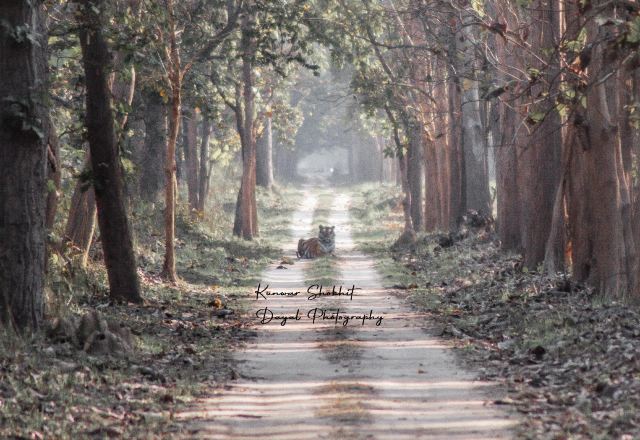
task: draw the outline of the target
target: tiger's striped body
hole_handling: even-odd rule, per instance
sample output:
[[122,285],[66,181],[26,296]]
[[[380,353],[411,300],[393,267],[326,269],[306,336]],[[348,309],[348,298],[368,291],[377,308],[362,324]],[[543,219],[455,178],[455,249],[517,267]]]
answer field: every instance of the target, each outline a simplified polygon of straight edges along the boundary
[[296,254],[298,258],[305,258],[310,259],[319,257],[325,255],[332,254],[335,249],[335,226],[325,227],[320,224],[318,237],[314,237],[306,240],[301,238],[298,243],[298,249]]

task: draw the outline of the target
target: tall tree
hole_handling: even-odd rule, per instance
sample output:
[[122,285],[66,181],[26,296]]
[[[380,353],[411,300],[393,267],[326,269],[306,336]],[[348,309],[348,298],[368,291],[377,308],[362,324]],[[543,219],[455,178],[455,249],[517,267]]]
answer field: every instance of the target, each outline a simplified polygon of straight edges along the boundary
[[248,0],[245,4],[245,12],[242,19],[240,49],[242,60],[242,91],[238,88],[237,94],[242,93],[242,112],[239,112],[236,121],[241,140],[242,150],[242,161],[243,165],[242,178],[237,203],[233,234],[248,240],[252,239],[258,232],[257,225],[256,180],[256,136],[254,124],[255,116],[254,67],[257,45],[255,26],[256,22],[254,1]]
[[620,120],[616,118],[607,92],[615,84],[616,52],[611,52],[610,34],[615,22],[609,19],[604,26],[598,23],[600,18],[612,18],[615,14],[614,7],[606,2],[598,1],[593,4],[593,10],[585,24],[586,34],[586,44],[575,68],[579,77],[586,78],[587,87],[582,88],[586,102],[586,109],[582,110],[580,101],[575,103],[576,112],[571,119],[571,130],[576,132],[568,140],[572,142],[568,147],[572,149],[572,161],[570,165],[568,191],[568,214],[570,225],[574,276],[580,280],[587,281],[605,295],[621,297],[637,291],[637,259],[631,228],[631,209],[628,183],[624,177],[621,141],[618,128]]
[[[242,147],[242,177],[236,205],[236,212],[233,231],[234,235],[250,240],[258,234],[258,221],[256,197],[256,170],[257,164],[256,141],[259,121],[258,113],[257,72],[261,68],[261,75],[270,68],[278,74],[284,75],[286,66],[294,62],[312,69],[318,68],[308,64],[304,58],[311,50],[311,43],[306,37],[305,6],[299,2],[268,2],[257,0],[245,0],[240,29],[240,38],[236,48],[238,54],[230,59],[229,68],[237,73],[239,80],[234,81],[235,102],[225,96],[220,84],[217,84],[218,90],[229,107],[233,109],[236,116],[236,124]],[[240,66],[236,64],[234,58],[240,58]]]
[[39,2],[22,0],[0,3],[0,16],[4,19],[0,30],[0,135],[0,242],[0,324],[21,330],[39,327],[43,314],[43,293],[45,260],[45,188],[48,117],[44,101],[47,91],[46,41],[43,20],[43,5]]
[[[76,182],[67,221],[64,240],[70,246],[80,255],[80,264],[82,268],[86,266],[95,231],[97,215],[94,190],[89,178],[92,173],[91,168],[91,151],[87,150],[82,172]],[[125,109],[130,107],[133,99],[136,81],[135,69],[133,65],[127,66],[124,61],[125,56],[121,51],[114,55],[113,71],[109,73],[108,82],[116,109],[118,138],[126,126],[128,118],[128,113]],[[122,6],[122,2],[118,2],[115,6]]]
[[[559,60],[556,51],[548,50],[556,46],[556,37],[559,33],[558,17],[553,8],[553,0],[538,0],[532,4],[530,20],[532,24],[529,38],[531,42],[531,52],[527,64],[533,78],[529,79],[531,96],[539,97],[530,107],[527,117],[529,132],[524,145],[520,146],[519,160],[523,165],[519,173],[520,213],[522,245],[525,265],[535,269],[544,259],[547,242],[551,230],[555,196],[559,183],[562,141],[560,116],[556,110],[555,96],[558,90],[556,78],[559,74]],[[563,255],[562,241],[556,241],[553,253],[558,256]]]
[[83,21],[79,34],[82,51],[86,82],[86,120],[87,134],[91,155],[92,174],[91,178],[95,195],[105,263],[109,279],[110,297],[115,300],[142,302],[131,233],[124,200],[123,175],[118,155],[119,151],[111,102],[111,93],[109,85],[110,52],[104,35],[105,11],[99,9],[103,4],[89,0],[83,1]]
[[167,28],[168,40],[166,50],[166,60],[169,67],[167,75],[171,91],[171,103],[168,121],[169,130],[167,140],[165,171],[165,252],[163,267],[161,274],[167,281],[177,282],[177,276],[175,262],[175,210],[177,186],[176,167],[176,147],[179,130],[181,107],[183,74],[178,43],[173,0],[167,0]]
[[164,63],[167,67],[166,79],[171,91],[171,105],[168,119],[169,131],[167,139],[167,145],[165,169],[165,253],[162,272],[162,276],[169,281],[176,282],[178,278],[176,273],[175,254],[175,209],[177,188],[176,171],[176,147],[180,126],[180,120],[182,104],[182,90],[184,78],[191,70],[195,63],[200,62],[207,59],[220,43],[224,41],[233,31],[236,27],[243,0],[230,0],[226,2],[227,7],[226,22],[223,28],[205,40],[205,44],[199,47],[195,54],[191,55],[189,60],[183,63],[181,54],[179,30],[176,21],[178,17],[175,11],[173,0],[166,0],[166,22],[164,27],[157,30],[162,38]]

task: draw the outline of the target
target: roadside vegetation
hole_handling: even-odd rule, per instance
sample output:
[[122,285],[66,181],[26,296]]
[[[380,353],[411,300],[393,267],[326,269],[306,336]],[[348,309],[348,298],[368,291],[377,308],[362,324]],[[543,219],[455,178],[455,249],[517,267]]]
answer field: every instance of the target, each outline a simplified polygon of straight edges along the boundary
[[403,228],[401,198],[397,188],[367,185],[354,189],[351,214],[354,225],[354,238],[361,250],[375,257],[387,287],[395,289],[398,295],[408,298],[416,307],[428,312],[433,325],[430,331],[453,340],[463,361],[472,363],[482,378],[504,383],[508,397],[494,403],[509,405],[524,416],[517,438],[601,438],[636,438],[640,433],[640,345],[640,315],[637,305],[603,298],[592,289],[571,281],[564,275],[544,276],[535,268],[526,268],[518,255],[500,252],[492,224],[473,226],[469,217],[457,234],[428,233],[419,235],[414,246],[399,246],[394,240]]
[[163,258],[161,211],[145,204],[133,208],[137,255],[144,303],[140,306],[113,304],[108,297],[108,287],[99,240],[92,246],[87,267],[81,268],[72,254],[53,254],[49,264],[47,295],[47,326],[27,339],[6,335],[0,339],[0,438],[163,438],[181,432],[183,426],[172,417],[180,408],[236,375],[229,351],[243,340],[246,322],[241,316],[250,292],[266,263],[282,256],[279,248],[288,231],[289,215],[300,199],[299,192],[279,189],[258,192],[258,209],[262,219],[260,237],[252,242],[230,237],[235,205],[232,192],[213,196],[211,215],[206,221],[193,220],[185,206],[179,205],[177,221],[178,274],[181,280],[174,285],[163,282],[157,274]]

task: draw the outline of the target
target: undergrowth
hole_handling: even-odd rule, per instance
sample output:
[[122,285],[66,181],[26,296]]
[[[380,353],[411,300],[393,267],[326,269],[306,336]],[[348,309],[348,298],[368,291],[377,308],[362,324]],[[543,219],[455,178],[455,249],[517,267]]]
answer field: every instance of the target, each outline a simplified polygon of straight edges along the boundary
[[259,191],[258,204],[261,232],[260,237],[250,242],[231,237],[235,192],[231,190],[213,196],[205,218],[192,218],[183,205],[179,205],[176,222],[176,249],[178,273],[181,281],[175,285],[166,284],[158,277],[164,253],[161,204],[136,204],[131,215],[144,305],[119,305],[109,303],[106,273],[102,265],[99,239],[92,248],[88,266],[82,269],[71,256],[52,254],[47,281],[47,321],[57,318],[76,318],[92,310],[130,329],[134,342],[134,351],[125,354],[89,355],[68,341],[55,341],[47,337],[45,330],[25,338],[12,335],[0,335],[0,438],[165,438],[182,432],[185,421],[178,421],[174,415],[191,402],[235,375],[230,356],[231,346],[242,339],[245,323],[241,317],[256,277],[269,261],[281,255],[279,248],[288,228],[290,214],[301,196],[294,190],[276,189],[272,192]]
[[640,316],[637,306],[602,298],[591,288],[571,282],[567,275],[547,276],[523,267],[520,256],[502,252],[494,235],[468,227],[466,233],[452,243],[442,239],[443,233],[419,234],[416,245],[404,249],[391,246],[402,231],[402,210],[397,189],[366,186],[354,190],[351,214],[354,226],[354,237],[361,249],[375,257],[386,287],[391,288],[429,315],[432,332],[455,340],[463,360],[471,363],[482,378],[504,382],[508,397],[494,403],[510,405],[524,416],[516,434],[517,438],[546,439],[636,438],[640,436]]

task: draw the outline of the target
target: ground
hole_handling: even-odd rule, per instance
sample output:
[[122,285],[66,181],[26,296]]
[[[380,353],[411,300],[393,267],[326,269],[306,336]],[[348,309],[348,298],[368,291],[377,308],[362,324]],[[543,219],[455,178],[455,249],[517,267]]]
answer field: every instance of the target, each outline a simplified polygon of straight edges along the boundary
[[[499,391],[492,382],[474,380],[474,374],[458,366],[448,346],[430,332],[424,315],[412,309],[390,289],[385,289],[370,257],[358,252],[352,239],[349,194],[333,192],[332,198],[309,190],[291,222],[292,236],[285,248],[285,255],[290,258],[295,252],[295,237],[308,236],[322,223],[336,226],[336,256],[286,265],[276,261],[261,275],[261,286],[268,285],[269,291],[290,293],[286,295],[253,296],[250,310],[259,313],[251,318],[256,326],[256,334],[235,357],[238,364],[238,378],[186,411],[176,414],[176,418],[192,421],[188,436],[216,439],[250,439],[259,434],[267,438],[290,439],[343,438],[366,439],[401,439],[432,438],[453,439],[508,438],[516,419],[502,408],[491,404]],[[355,285],[353,295],[325,296],[309,300],[308,291],[319,279],[330,292],[333,286],[342,286],[344,292]],[[329,319],[313,321],[309,316],[319,315],[321,309]],[[266,309],[273,320],[262,324]],[[346,324],[344,317],[355,316]]]
[[[184,210],[178,217],[178,266],[182,281],[174,286],[163,283],[157,276],[162,260],[161,231],[154,229],[162,213],[154,205],[135,209],[137,246],[145,300],[142,306],[109,304],[98,245],[88,269],[79,269],[67,254],[50,260],[48,318],[78,319],[92,309],[131,331],[133,349],[124,353],[88,353],[68,338],[47,329],[25,340],[5,334],[0,347],[0,438],[253,438],[257,432],[271,438],[558,438],[637,438],[640,434],[640,345],[640,318],[636,304],[606,301],[586,286],[572,284],[564,275],[548,277],[522,265],[520,257],[500,252],[491,224],[475,225],[469,220],[458,234],[421,234],[413,246],[393,246],[402,229],[400,198],[396,187],[314,188],[259,193],[262,238],[252,242],[229,238],[234,201],[217,200],[208,219],[193,218]],[[319,224],[336,225],[336,255],[305,262],[294,258],[298,238],[314,235]],[[354,294],[307,299],[306,288],[316,284],[359,288]],[[338,321],[309,322],[308,310],[340,308]],[[271,291],[300,291],[300,295],[256,297],[257,284],[268,284]],[[371,319],[341,325],[340,317],[371,313]],[[256,312],[268,308],[276,317],[262,325]],[[283,316],[295,315],[300,308],[300,319],[290,318],[281,326]]]

